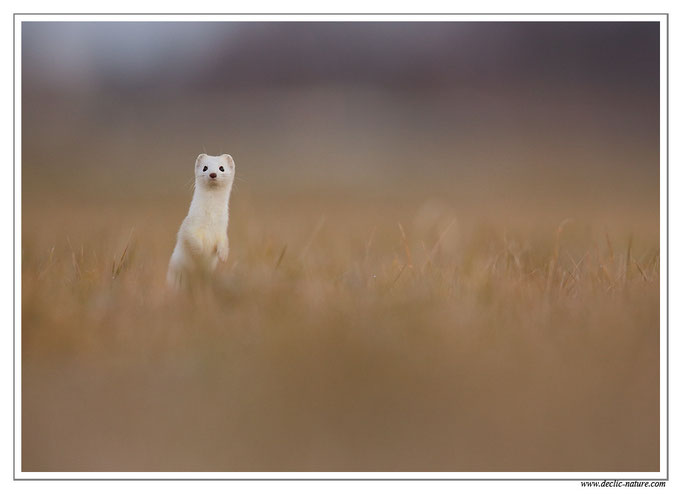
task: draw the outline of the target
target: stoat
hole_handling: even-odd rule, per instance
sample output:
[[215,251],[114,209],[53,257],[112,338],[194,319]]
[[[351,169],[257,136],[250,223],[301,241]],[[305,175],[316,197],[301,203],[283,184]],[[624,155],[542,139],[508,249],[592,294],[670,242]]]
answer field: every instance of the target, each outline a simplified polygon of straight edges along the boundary
[[235,173],[235,164],[231,155],[211,156],[200,154],[197,158],[194,166],[195,182],[194,192],[188,213],[179,230],[175,247],[171,257],[167,274],[167,281],[170,286],[177,288],[187,283],[193,275],[205,275],[214,271],[219,261],[226,261],[229,253],[229,245],[227,232],[229,217],[229,200]]

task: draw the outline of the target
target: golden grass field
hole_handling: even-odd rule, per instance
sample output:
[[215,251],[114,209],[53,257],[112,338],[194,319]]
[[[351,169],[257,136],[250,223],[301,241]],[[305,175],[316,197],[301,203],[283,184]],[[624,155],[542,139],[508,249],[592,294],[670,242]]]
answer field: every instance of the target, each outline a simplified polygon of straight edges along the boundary
[[22,295],[22,470],[33,471],[654,471],[659,470],[659,259],[657,218],[596,217],[583,207],[572,217],[502,208],[481,215],[452,205],[447,196],[355,192],[348,190],[259,188],[257,181],[237,181],[231,204],[230,259],[202,291],[174,296],[165,289],[165,272],[177,229],[190,201],[191,189],[180,185],[169,193],[112,199],[81,182],[81,196],[37,193],[29,170],[24,174],[21,267]]
[[[660,311],[658,120],[636,127],[630,116],[646,114],[631,99],[593,88],[599,99],[529,98],[525,86],[508,97],[502,92],[454,98],[344,89],[216,94],[154,93],[147,99],[84,96],[26,97],[22,115],[21,224],[21,469],[27,471],[659,471]],[[190,294],[171,294],[164,283],[177,230],[190,205],[193,161],[200,152],[233,154],[237,176],[230,206],[230,256],[211,283]]]

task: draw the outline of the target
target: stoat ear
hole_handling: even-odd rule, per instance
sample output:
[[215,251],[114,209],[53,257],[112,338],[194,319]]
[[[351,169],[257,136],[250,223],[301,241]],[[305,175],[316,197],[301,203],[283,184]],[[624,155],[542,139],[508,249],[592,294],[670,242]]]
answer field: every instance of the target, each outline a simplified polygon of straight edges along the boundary
[[205,158],[208,156],[204,153],[203,153],[199,155],[198,156],[195,162],[195,167],[198,167],[204,158]]
[[234,165],[234,161],[231,155],[227,154],[224,154],[220,156],[229,164],[232,165]]

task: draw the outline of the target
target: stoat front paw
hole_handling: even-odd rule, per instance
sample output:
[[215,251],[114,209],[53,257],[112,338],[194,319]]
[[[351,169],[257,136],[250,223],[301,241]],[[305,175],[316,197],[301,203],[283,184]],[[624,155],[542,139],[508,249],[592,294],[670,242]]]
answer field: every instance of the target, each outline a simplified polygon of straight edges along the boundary
[[219,245],[217,251],[220,260],[223,262],[227,261],[229,253],[229,246],[227,242],[226,242]]

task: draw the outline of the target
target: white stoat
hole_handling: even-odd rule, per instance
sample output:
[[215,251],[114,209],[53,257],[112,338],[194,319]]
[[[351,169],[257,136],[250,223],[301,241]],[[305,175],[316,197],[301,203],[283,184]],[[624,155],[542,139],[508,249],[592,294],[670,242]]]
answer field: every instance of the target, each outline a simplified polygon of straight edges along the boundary
[[188,214],[182,223],[177,236],[177,241],[171,257],[167,274],[167,283],[173,287],[180,287],[194,275],[204,275],[215,270],[219,259],[223,262],[227,260],[229,249],[227,232],[229,216],[229,200],[235,173],[235,164],[231,155],[211,156],[200,154],[197,158],[194,166],[195,180],[195,188]]

